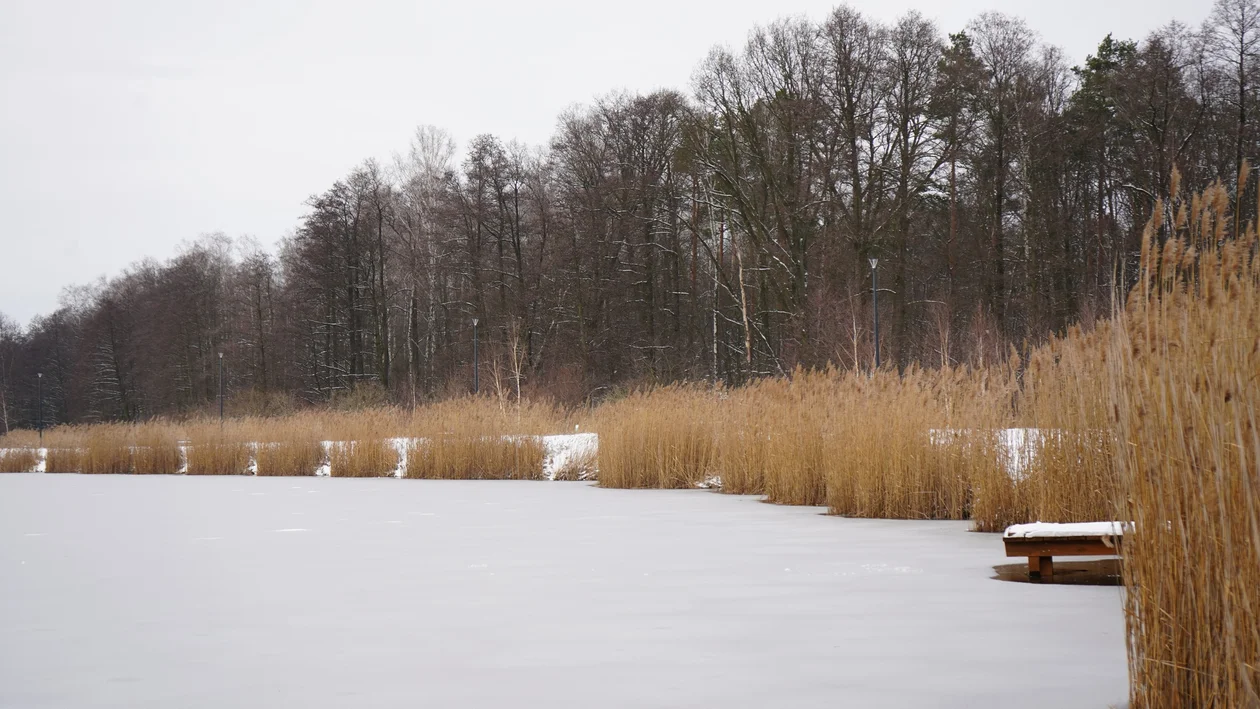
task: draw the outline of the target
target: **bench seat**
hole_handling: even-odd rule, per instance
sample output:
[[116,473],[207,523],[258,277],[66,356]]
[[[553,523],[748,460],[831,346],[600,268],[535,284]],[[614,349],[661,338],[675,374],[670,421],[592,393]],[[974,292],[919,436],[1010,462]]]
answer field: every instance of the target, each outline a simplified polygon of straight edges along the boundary
[[1053,556],[1115,556],[1119,554],[1125,529],[1130,526],[1119,522],[1059,523],[1039,523],[1014,525],[1006,529],[1003,536],[1007,557],[1028,557],[1029,577],[1047,579],[1052,578],[1054,573]]

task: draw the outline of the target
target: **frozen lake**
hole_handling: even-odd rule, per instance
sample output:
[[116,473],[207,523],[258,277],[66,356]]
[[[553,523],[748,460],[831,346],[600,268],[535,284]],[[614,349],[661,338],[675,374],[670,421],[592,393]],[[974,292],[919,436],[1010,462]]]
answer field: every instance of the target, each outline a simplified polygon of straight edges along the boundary
[[587,483],[300,478],[0,475],[0,707],[547,707],[1095,707],[1121,704],[1127,696],[1121,588],[1039,585],[993,580],[993,565],[1008,563],[999,536],[967,532],[968,523],[853,520],[821,516],[816,508],[779,507],[704,491],[604,491]]

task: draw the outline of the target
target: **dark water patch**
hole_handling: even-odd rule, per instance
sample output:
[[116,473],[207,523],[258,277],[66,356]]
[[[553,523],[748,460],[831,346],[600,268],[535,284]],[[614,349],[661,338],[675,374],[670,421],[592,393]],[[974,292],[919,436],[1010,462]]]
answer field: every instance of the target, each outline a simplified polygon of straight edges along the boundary
[[1049,579],[1030,578],[1027,561],[994,566],[995,575],[993,579],[1016,582],[1049,584],[1118,586],[1123,584],[1119,559],[1111,558],[1084,560],[1054,558],[1054,576]]

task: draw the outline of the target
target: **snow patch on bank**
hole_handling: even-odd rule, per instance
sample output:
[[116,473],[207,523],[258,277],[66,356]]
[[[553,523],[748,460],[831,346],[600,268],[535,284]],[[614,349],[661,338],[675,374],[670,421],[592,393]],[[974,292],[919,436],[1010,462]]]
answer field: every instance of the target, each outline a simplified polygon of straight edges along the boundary
[[[594,461],[598,446],[598,435],[594,433],[576,433],[541,436],[503,436],[504,440],[536,438],[542,441],[546,455],[542,469],[542,477],[547,480],[586,480],[594,478],[595,468]],[[390,476],[402,479],[406,474],[409,450],[414,446],[422,443],[427,439],[420,437],[395,437],[384,440],[397,452],[398,460],[396,467]],[[332,447],[345,442],[328,440],[321,442],[324,462],[314,471],[314,475],[326,477],[331,475],[331,453]],[[256,465],[251,465],[251,472],[256,471]]]
[[546,457],[543,467],[544,478],[548,480],[564,479],[585,480],[595,478],[595,458],[598,448],[598,433],[575,433],[543,436],[542,440],[546,453]]

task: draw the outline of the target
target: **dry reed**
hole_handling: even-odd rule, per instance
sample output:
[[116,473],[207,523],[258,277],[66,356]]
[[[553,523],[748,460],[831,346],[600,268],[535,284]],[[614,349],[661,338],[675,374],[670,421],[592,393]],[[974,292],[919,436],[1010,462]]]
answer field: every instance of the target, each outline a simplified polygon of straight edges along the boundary
[[181,469],[181,454],[177,432],[174,427],[163,422],[150,422],[137,427],[134,434],[133,460],[135,474],[175,474]]
[[614,488],[690,488],[701,484],[709,477],[715,444],[714,409],[717,393],[702,388],[689,386],[670,386],[648,392],[635,393],[623,400],[604,405],[598,412],[599,448],[597,453],[600,486]]
[[186,475],[237,475],[248,474],[251,456],[251,447],[249,443],[224,435],[206,434],[194,435],[186,449],[187,464]]
[[260,476],[313,476],[324,461],[324,450],[319,441],[281,441],[260,443],[256,450],[256,474]]
[[[1225,232],[1231,221],[1226,190],[1220,184],[1165,211],[1157,209],[1143,239],[1141,281],[1132,293],[1109,351],[1114,421],[1124,445],[1115,456],[1121,478],[1120,513],[1135,525],[1123,544],[1131,697],[1133,709],[1260,706],[1260,415],[1260,264],[1254,225],[1235,236]],[[1174,233],[1159,243],[1168,224]]]
[[850,375],[838,383],[840,391],[832,397],[840,401],[833,426],[840,432],[836,452],[828,467],[828,505],[831,513],[865,517],[931,519],[965,519],[969,515],[976,481],[1005,473],[997,452],[994,429],[1002,425],[1005,402],[1009,399],[1008,381],[995,372],[948,368],[929,371],[912,368],[902,375],[884,370],[870,377]]
[[542,477],[543,465],[546,453],[541,441],[531,436],[443,436],[415,440],[409,444],[405,474],[408,478],[449,479],[538,479]]
[[87,474],[131,474],[134,469],[134,447],[131,432],[131,427],[123,424],[103,424],[91,427],[87,435],[83,451],[81,472]]
[[49,448],[46,453],[45,464],[45,472],[50,473],[78,473],[83,471],[83,451],[79,448]]
[[12,448],[10,449],[0,449],[0,473],[16,473],[33,472],[39,463],[36,450],[28,448]]
[[399,452],[391,441],[376,439],[332,443],[329,450],[330,474],[335,477],[381,477],[394,475],[399,463]]
[[[252,456],[261,475],[311,475],[326,460],[320,441],[378,441],[390,438],[447,438],[440,457],[448,470],[475,471],[463,474],[486,476],[541,477],[543,452],[534,442],[495,443],[505,437],[561,433],[573,428],[566,412],[547,402],[509,402],[483,397],[467,397],[427,405],[413,410],[391,407],[310,410],[276,417],[242,416],[221,423],[216,419],[199,419],[181,423],[158,420],[139,425],[97,424],[58,427],[45,432],[49,472],[113,472],[170,473],[183,467],[191,474],[239,474],[247,471]],[[37,431],[17,430],[4,435],[0,448],[34,448],[39,440]],[[585,475],[594,466],[575,459],[566,475]],[[186,461],[181,462],[181,441],[186,443]],[[484,437],[490,441],[471,443],[467,441]]]
[[1113,323],[1103,322],[1087,333],[1074,326],[1065,337],[1054,339],[1031,354],[1025,374],[1021,403],[1021,416],[1032,430],[1026,442],[1029,460],[1019,485],[1028,518],[1047,522],[1078,522],[1110,519],[1114,513],[1113,504],[1119,489],[1114,460],[1114,430],[1108,396],[1107,342],[1114,334]]

